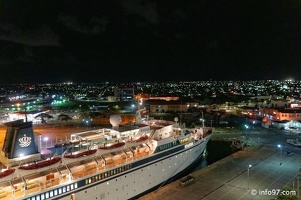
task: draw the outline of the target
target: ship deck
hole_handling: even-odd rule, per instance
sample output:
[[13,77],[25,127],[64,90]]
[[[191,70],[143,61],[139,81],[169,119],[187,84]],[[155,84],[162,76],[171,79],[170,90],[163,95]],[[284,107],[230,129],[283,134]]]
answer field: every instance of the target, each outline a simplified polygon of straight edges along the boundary
[[97,157],[94,159],[90,159],[76,163],[69,164],[68,166],[71,171],[71,176],[69,176],[69,172],[67,167],[60,167],[58,171],[54,169],[43,173],[29,175],[24,177],[24,179],[27,183],[27,189],[25,189],[25,185],[22,179],[18,178],[11,181],[15,188],[15,192],[12,191],[12,187],[9,181],[1,182],[0,185],[0,199],[2,200],[21,199],[28,195],[34,194],[46,189],[55,187],[62,184],[72,182],[70,181],[78,180],[89,175],[93,175],[93,174],[117,167],[130,162],[149,156],[150,153],[145,146],[142,148],[137,148],[134,154],[125,154],[125,153],[113,155],[114,154],[108,154],[101,157]]

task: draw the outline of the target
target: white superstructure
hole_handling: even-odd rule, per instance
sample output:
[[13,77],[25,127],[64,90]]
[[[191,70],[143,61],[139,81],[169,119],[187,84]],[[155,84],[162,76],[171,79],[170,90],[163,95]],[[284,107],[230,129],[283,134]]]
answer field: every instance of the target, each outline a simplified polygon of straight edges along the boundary
[[[8,195],[16,199],[37,200],[49,199],[80,200],[90,200],[132,199],[164,183],[189,167],[201,157],[211,136],[212,129],[202,127],[190,129],[184,127],[177,122],[161,120],[148,120],[144,121],[140,119],[141,123],[134,126],[126,127],[119,127],[114,124],[114,129],[101,129],[94,132],[85,132],[72,135],[72,142],[71,146],[68,150],[72,149],[84,155],[83,150],[77,149],[84,145],[89,149],[99,149],[92,159],[90,154],[86,159],[75,159],[72,163],[68,158],[68,162],[64,162],[64,155],[62,155],[63,162],[60,167],[54,168],[43,173],[34,173],[26,177],[11,179],[8,187],[2,187]],[[19,175],[17,169],[15,173]]]

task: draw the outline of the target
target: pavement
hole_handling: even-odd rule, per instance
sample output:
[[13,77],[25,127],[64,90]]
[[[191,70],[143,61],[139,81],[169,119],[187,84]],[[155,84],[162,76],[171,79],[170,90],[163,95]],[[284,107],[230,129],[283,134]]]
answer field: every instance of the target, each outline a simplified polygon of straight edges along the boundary
[[[193,183],[187,186],[180,186],[180,181],[177,180],[139,198],[139,200],[176,200],[180,199],[199,200],[249,200],[253,199],[262,200],[266,200],[277,199],[277,195],[284,194],[284,196],[292,195],[293,199],[301,199],[300,189],[297,189],[298,185],[297,177],[300,176],[299,187],[301,184],[301,148],[294,147],[286,143],[287,137],[298,137],[288,135],[282,132],[270,130],[264,130],[262,131],[254,131],[248,133],[248,147],[210,165],[190,174],[195,178]],[[294,156],[285,156],[288,150],[294,152]],[[281,148],[277,147],[280,141]]]

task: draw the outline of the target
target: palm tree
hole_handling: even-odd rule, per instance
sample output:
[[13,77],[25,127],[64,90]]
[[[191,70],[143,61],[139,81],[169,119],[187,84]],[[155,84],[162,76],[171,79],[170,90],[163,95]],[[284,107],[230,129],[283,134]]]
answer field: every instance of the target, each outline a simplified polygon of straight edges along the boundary
[[67,122],[68,120],[72,120],[72,117],[68,116],[70,115],[65,114],[61,114],[58,116],[58,120],[65,121]]
[[41,113],[34,117],[36,119],[40,118],[42,123],[45,123],[46,122],[45,118],[49,119],[53,119],[53,116],[46,113]]

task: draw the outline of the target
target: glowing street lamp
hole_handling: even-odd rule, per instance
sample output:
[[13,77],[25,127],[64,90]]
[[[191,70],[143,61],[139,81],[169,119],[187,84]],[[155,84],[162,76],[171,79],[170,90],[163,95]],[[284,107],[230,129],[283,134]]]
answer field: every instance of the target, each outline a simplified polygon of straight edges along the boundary
[[247,131],[249,127],[246,123],[245,125],[244,125],[246,130],[245,132],[246,136],[246,140],[247,138]]
[[282,145],[278,144],[277,147],[280,148],[281,154],[281,161],[282,159]]
[[88,129],[89,123],[90,121],[90,123],[94,120],[90,119],[83,119],[83,120],[86,125],[87,130]]
[[248,191],[249,189],[249,175],[250,169],[252,166],[253,165],[249,165],[247,170],[248,172]]

